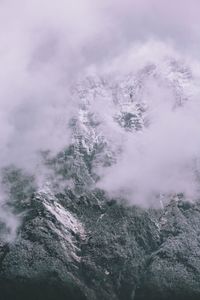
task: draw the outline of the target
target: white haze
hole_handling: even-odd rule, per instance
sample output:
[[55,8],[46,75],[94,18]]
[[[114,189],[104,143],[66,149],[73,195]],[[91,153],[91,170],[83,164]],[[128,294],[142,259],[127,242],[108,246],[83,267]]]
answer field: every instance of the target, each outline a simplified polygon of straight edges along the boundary
[[[152,206],[160,206],[159,199],[164,197],[165,194],[168,199],[176,194],[183,193],[187,200],[192,201],[200,197],[199,167],[200,157],[200,131],[199,127],[200,117],[200,66],[199,61],[194,59],[175,50],[171,45],[150,40],[148,43],[139,43],[122,55],[113,60],[109,68],[105,67],[104,71],[108,72],[112,69],[114,77],[120,80],[119,74],[131,72],[137,76],[137,72],[142,69],[147,65],[152,64],[156,66],[156,71],[159,77],[149,77],[143,85],[143,89],[141,101],[147,103],[147,107],[146,117],[149,121],[149,125],[141,131],[132,133],[122,132],[119,128],[116,131],[116,124],[109,119],[105,128],[105,133],[109,139],[111,137],[112,143],[122,147],[122,154],[118,156],[118,162],[109,168],[101,168],[98,170],[101,177],[98,187],[105,189],[111,196],[117,197],[119,196],[128,199],[129,203],[135,204],[147,207]],[[169,58],[176,59],[179,63],[179,67],[186,67],[189,74],[187,79],[180,78],[180,72],[169,71]],[[171,75],[175,81],[175,86],[178,90],[180,84],[181,84],[183,95],[187,100],[182,103],[177,99],[175,94],[168,81]],[[102,103],[101,108],[102,120],[109,113],[106,107]]]
[[[150,82],[150,89],[147,96],[148,98],[147,102],[149,106],[148,116],[150,120],[150,125],[141,132],[129,133],[120,133],[122,137],[122,154],[118,158],[118,162],[111,167],[103,169],[100,174],[104,178],[100,181],[99,186],[111,193],[112,197],[119,195],[127,198],[131,203],[146,206],[157,205],[155,196],[161,194],[168,194],[184,193],[188,201],[199,197],[199,184],[196,172],[198,169],[198,164],[200,156],[200,132],[199,127],[200,105],[198,99],[192,97],[184,106],[175,108],[174,106],[175,100],[173,95],[162,87],[154,86],[154,82]],[[112,126],[110,129],[113,135],[113,141],[119,141],[119,132],[114,132]]]
[[[199,21],[198,13],[200,6],[199,1],[191,0],[176,0],[171,2],[164,0],[75,0],[41,0],[0,0],[0,138],[0,168],[12,164],[32,172],[36,172],[39,158],[38,153],[42,150],[49,150],[54,154],[70,143],[70,131],[68,127],[69,118],[77,112],[77,101],[71,98],[69,86],[85,73],[98,72],[112,73],[119,76],[139,67],[153,58],[159,64],[163,52],[167,55],[185,58],[195,73],[195,79],[198,83]],[[191,169],[191,161],[198,155],[199,147],[198,116],[199,109],[198,92],[195,92],[191,106],[172,113],[169,106],[163,103],[162,99],[166,98],[166,90],[156,91],[152,102],[152,108],[156,99],[155,121],[150,130],[146,130],[143,135],[126,136],[122,156],[117,164],[105,172],[102,184],[108,191],[126,190],[130,197],[139,204],[146,204],[148,200],[148,195],[155,191],[164,193],[177,192],[183,188],[189,195],[196,193],[196,186]],[[109,115],[108,110],[105,116],[108,128],[118,132]],[[13,230],[15,222],[10,222],[10,214],[7,218],[7,226]],[[5,222],[5,209],[2,209],[1,218]],[[137,190],[137,197],[132,197]],[[142,148],[143,152],[136,150]],[[149,45],[148,40],[152,41]]]

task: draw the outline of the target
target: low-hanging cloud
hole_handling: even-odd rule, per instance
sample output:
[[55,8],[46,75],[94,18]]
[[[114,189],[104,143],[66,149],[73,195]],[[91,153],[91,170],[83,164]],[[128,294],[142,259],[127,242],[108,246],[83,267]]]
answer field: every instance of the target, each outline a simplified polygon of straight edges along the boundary
[[[132,72],[132,82],[138,77],[138,72],[148,65],[153,65],[155,68],[155,76],[149,75],[142,84],[142,90],[139,102],[146,103],[147,109],[145,113],[148,126],[144,127],[142,131],[130,132],[120,132],[123,138],[121,138],[121,147],[122,151],[118,158],[117,162],[108,168],[99,169],[99,173],[102,179],[99,181],[98,186],[108,191],[111,196],[127,198],[130,203],[145,206],[158,206],[160,196],[170,197],[176,194],[184,194],[187,200],[193,200],[198,198],[200,194],[199,183],[200,136],[199,125],[200,106],[199,71],[198,73],[199,62],[191,59],[191,57],[184,55],[176,50],[169,44],[153,41],[149,41],[151,42],[134,45],[132,49],[116,59],[110,65],[115,74],[119,74],[122,65],[122,73]],[[119,130],[116,134],[112,129],[112,121],[106,130],[112,133],[112,143],[119,142]],[[171,59],[176,61],[177,65],[173,71],[170,66]],[[123,63],[126,56],[126,64]]]
[[199,196],[199,186],[198,177],[195,176],[199,166],[200,141],[198,123],[199,125],[199,110],[191,113],[186,106],[178,111],[164,110],[158,107],[157,116],[149,127],[140,132],[133,134],[127,134],[126,139],[122,147],[123,151],[116,164],[101,173],[103,178],[98,185],[112,194],[111,195],[115,196],[119,195],[128,199],[131,203],[147,206],[155,204],[155,197],[162,194],[171,195],[179,193],[184,193],[187,199],[192,201]]
[[[70,119],[76,111],[77,103],[70,95],[70,85],[81,73],[88,61],[83,52],[84,45],[89,42],[99,29],[98,19],[93,5],[89,5],[90,1],[75,3],[71,1],[29,1],[19,0],[21,1],[1,1],[0,6],[0,124],[0,168],[13,165],[35,174],[41,177],[42,170],[40,152],[47,150],[54,154],[66,147],[70,142],[71,134],[68,124]],[[0,206],[0,218],[13,237],[20,221],[6,206],[6,200],[7,196],[1,193]]]
[[[193,69],[193,73],[198,77],[198,66],[190,57],[196,57],[199,50],[198,13],[200,4],[194,0],[178,0],[172,4],[165,0],[122,0],[88,0],[82,1],[62,0],[58,1],[52,0],[17,0],[1,0],[0,5],[0,150],[0,168],[13,164],[34,173],[38,167],[40,160],[39,152],[47,150],[55,154],[71,142],[71,134],[68,124],[71,117],[77,113],[78,107],[78,100],[71,96],[70,89],[71,84],[88,73],[100,75],[109,74],[120,76],[140,68],[145,62],[149,63],[153,59],[159,61],[165,51],[171,56],[180,58],[186,56]],[[196,104],[173,111],[163,101],[155,111],[155,122],[140,135],[139,133],[134,136],[124,135],[122,131],[112,120],[111,115],[115,106],[110,105],[109,109],[105,111],[105,105],[101,103],[93,110],[102,109],[103,131],[123,141],[123,154],[118,164],[109,169],[102,186],[111,191],[114,184],[119,189],[125,189],[132,194],[133,181],[139,196],[141,189],[145,191],[145,195],[157,189],[158,184],[162,193],[172,190],[178,192],[185,183],[184,191],[189,192],[194,181],[191,166],[191,158],[195,157],[199,147],[198,126],[198,110]],[[156,99],[171,97],[165,89],[154,89]],[[172,165],[170,179],[166,182],[167,174],[160,174],[160,169],[166,170],[165,165]],[[172,177],[181,173],[186,175],[179,179],[180,187]],[[186,135],[189,141],[184,147]],[[5,209],[1,218],[5,220]],[[147,40],[153,41],[146,47]],[[154,85],[149,83],[150,91]]]

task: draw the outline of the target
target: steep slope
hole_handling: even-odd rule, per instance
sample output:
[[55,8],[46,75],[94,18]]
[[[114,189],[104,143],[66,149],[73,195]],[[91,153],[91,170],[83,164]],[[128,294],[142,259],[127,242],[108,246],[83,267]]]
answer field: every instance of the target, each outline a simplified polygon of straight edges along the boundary
[[[22,220],[14,241],[8,242],[5,238],[5,227],[1,225],[0,262],[0,296],[2,300],[19,299],[45,299],[94,300],[103,299],[107,300],[150,299],[198,299],[200,295],[199,284],[199,261],[200,257],[199,234],[199,204],[192,204],[183,200],[181,195],[168,197],[164,208],[146,209],[128,205],[124,199],[110,198],[105,191],[95,188],[100,176],[96,170],[115,164],[122,150],[123,133],[135,134],[150,124],[148,85],[154,83],[160,87],[167,89],[173,94],[174,110],[189,100],[193,86],[192,76],[189,70],[176,61],[168,60],[162,65],[149,65],[135,73],[115,78],[89,77],[72,87],[72,97],[79,98],[79,107],[78,116],[73,117],[70,123],[72,134],[72,141],[70,146],[53,158],[47,153],[43,153],[44,162],[50,173],[42,187],[37,186],[34,176],[30,177],[21,170],[11,167],[4,170],[2,186],[9,197],[6,205],[12,208],[13,213],[20,215]],[[101,106],[105,106],[103,115],[98,112]]]

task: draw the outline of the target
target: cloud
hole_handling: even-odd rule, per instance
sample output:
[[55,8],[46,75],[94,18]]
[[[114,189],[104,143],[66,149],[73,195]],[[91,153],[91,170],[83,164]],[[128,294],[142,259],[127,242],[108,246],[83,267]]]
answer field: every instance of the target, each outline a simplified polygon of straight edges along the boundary
[[[118,157],[117,163],[110,167],[101,169],[99,171],[102,178],[98,184],[98,186],[106,190],[112,196],[116,197],[120,196],[127,199],[130,203],[145,206],[157,206],[159,202],[157,198],[161,195],[171,195],[183,193],[187,199],[192,201],[199,197],[199,170],[200,148],[200,138],[199,123],[200,103],[199,99],[200,95],[199,84],[200,77],[197,71],[200,62],[191,59],[171,47],[171,45],[159,42],[151,41],[147,43],[139,43],[122,55],[114,60],[106,70],[106,72],[113,67],[114,74],[118,74],[121,66],[124,74],[131,71],[132,81],[137,80],[139,72],[147,65],[152,64],[155,66],[155,76],[147,76],[145,80],[141,83],[142,87],[137,99],[138,103],[145,103],[147,108],[145,117],[149,125],[141,131],[131,133],[124,132],[121,146],[122,152]],[[112,134],[113,142],[118,141],[118,134]],[[177,64],[172,70],[171,59],[175,60]],[[122,79],[117,76],[117,81]],[[107,130],[109,133],[109,126]]]
[[[82,1],[62,0],[58,1],[52,0],[1,0],[0,5],[0,152],[0,167],[13,164],[33,172],[37,169],[39,157],[37,153],[43,150],[49,150],[54,154],[70,143],[71,134],[68,123],[72,115],[76,115],[78,107],[77,99],[72,97],[70,91],[71,84],[86,74],[90,73],[118,75],[119,77],[130,71],[135,71],[151,60],[160,60],[167,47],[168,55],[174,56],[198,57],[199,47],[199,19],[198,14],[200,3],[194,0],[186,1],[176,0],[173,4],[168,1],[152,0],[88,0]],[[151,150],[151,145],[163,137],[158,128],[162,128],[167,135],[168,126],[166,118],[156,121],[150,133],[147,129],[143,136],[128,137],[124,147],[124,156],[115,168],[120,167],[124,174],[119,181],[119,188],[124,180],[126,174],[132,174],[128,163],[129,157],[140,171],[140,175],[135,182],[142,180],[147,166],[149,176],[155,171],[151,165],[151,159],[153,155],[158,156],[160,161],[171,160]],[[191,121],[192,128],[185,130],[187,135],[192,136],[194,130],[196,138],[196,118],[187,119],[186,112],[175,115],[168,109],[166,115],[171,121],[172,141],[176,146],[176,141],[179,137],[179,124],[183,125]],[[98,109],[102,111],[104,125],[101,129],[106,133],[110,132],[110,136],[123,136],[121,130],[112,121],[111,115],[114,108],[110,102],[107,111],[99,99]],[[145,150],[147,163],[144,164],[142,155],[134,149],[135,143],[139,145],[146,143]],[[155,118],[161,114],[165,117],[165,107],[160,104]],[[167,95],[166,89],[157,91],[155,87],[156,98]],[[199,70],[191,59],[192,66],[197,77]],[[130,182],[137,176],[135,172],[127,178]],[[145,46],[147,40],[152,40],[148,47]],[[179,163],[176,171],[183,166]],[[153,189],[155,184],[152,183],[149,189]],[[106,184],[109,185],[110,179],[106,179]],[[193,153],[195,147],[187,152]],[[180,144],[184,142],[182,136]],[[131,148],[135,154],[131,154]],[[92,109],[97,110],[97,106]]]
[[122,3],[120,0],[116,1],[111,0],[107,2],[107,9],[109,12],[114,25],[117,29],[115,33],[119,35],[119,39],[125,42],[132,42],[136,40],[144,41],[149,38],[153,38],[161,40],[171,40],[182,50],[195,51],[195,47],[198,47],[197,42],[199,39],[199,35],[198,31],[199,21],[198,13],[200,6],[199,2],[196,0],[188,1],[190,0],[178,0],[171,2],[164,0],[126,0]]
[[0,215],[1,235],[1,240],[5,241],[6,242],[10,242],[10,243],[14,241],[17,235],[17,230],[19,227],[21,223],[21,216],[18,216],[11,211],[7,206],[5,203],[6,195],[1,195],[0,204]]
[[[41,165],[40,157],[38,153],[42,150],[50,150],[52,154],[56,154],[70,143],[71,134],[68,124],[70,119],[77,110],[77,103],[70,95],[70,85],[84,68],[87,59],[84,55],[82,49],[98,30],[99,25],[93,13],[93,6],[89,5],[89,1],[75,3],[74,1],[28,1],[8,1],[0,2],[0,125],[0,168],[13,164],[14,165],[36,175],[38,170],[45,169]],[[18,224],[18,218],[5,206],[6,195],[2,195],[0,217],[10,232],[15,232]]]

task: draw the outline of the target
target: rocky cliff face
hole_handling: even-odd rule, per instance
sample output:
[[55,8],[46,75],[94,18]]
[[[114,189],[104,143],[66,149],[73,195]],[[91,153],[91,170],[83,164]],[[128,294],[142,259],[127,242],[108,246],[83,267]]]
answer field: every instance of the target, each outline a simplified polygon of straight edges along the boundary
[[2,186],[9,197],[6,204],[22,220],[14,240],[10,242],[5,238],[7,229],[1,223],[0,262],[0,300],[18,299],[65,300],[103,300],[186,299],[200,299],[200,204],[187,202],[181,195],[170,196],[165,206],[155,209],[146,209],[128,205],[123,199],[110,198],[103,190],[94,187],[100,176],[95,172],[97,166],[105,167],[114,164],[121,150],[118,143],[112,144],[112,139],[102,125],[102,119],[97,113],[95,106],[99,98],[111,99],[111,109],[113,113],[112,118],[121,129],[133,133],[149,125],[148,104],[143,97],[145,82],[150,79],[170,88],[176,99],[174,106],[179,106],[189,99],[191,90],[187,88],[191,78],[190,72],[175,61],[169,61],[163,71],[155,65],[150,65],[139,71],[136,75],[130,74],[115,81],[103,78],[88,78],[73,87],[72,94],[80,99],[79,116],[72,119],[70,125],[73,133],[71,145],[53,158],[44,153],[44,163],[51,171],[49,177],[42,187],[38,187],[33,176],[29,176],[24,172],[12,166],[3,171]]

